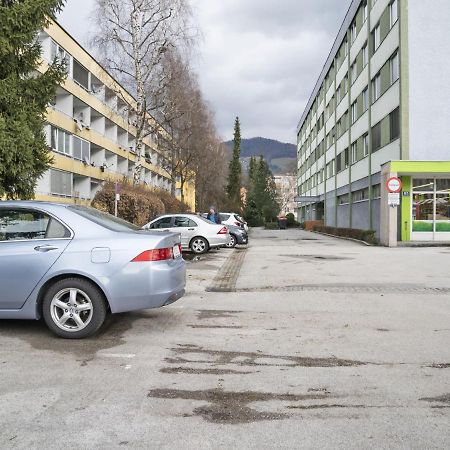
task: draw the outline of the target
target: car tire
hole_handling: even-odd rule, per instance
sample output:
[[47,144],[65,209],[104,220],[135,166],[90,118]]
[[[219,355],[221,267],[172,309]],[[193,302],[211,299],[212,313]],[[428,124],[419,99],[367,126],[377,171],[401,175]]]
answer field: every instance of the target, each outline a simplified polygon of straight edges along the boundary
[[105,320],[107,312],[107,306],[102,292],[92,283],[84,279],[78,278],[66,278],[55,283],[47,290],[44,296],[42,304],[43,318],[48,328],[55,334],[63,338],[70,339],[80,339],[92,336],[98,331],[103,324]]
[[196,254],[203,254],[209,251],[209,244],[207,240],[205,238],[201,237],[196,237],[191,240],[190,245],[191,251]]
[[230,242],[227,244],[226,245],[227,248],[232,248],[236,247],[237,243],[237,237],[235,235],[231,234],[230,235]]

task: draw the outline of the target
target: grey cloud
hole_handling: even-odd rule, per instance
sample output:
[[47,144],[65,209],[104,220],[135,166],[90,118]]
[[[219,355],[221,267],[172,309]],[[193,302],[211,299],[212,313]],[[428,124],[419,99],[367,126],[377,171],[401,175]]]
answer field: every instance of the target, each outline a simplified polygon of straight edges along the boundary
[[[296,125],[307,102],[349,5],[349,0],[191,0],[203,35],[199,50],[200,55],[194,63],[199,74],[201,87],[215,114],[218,128],[225,140],[231,138],[235,116],[240,115],[243,126],[243,135],[247,137],[260,136],[278,139],[287,142],[295,142]],[[61,19],[64,26],[83,43],[88,42],[89,18],[95,0],[69,0]]]

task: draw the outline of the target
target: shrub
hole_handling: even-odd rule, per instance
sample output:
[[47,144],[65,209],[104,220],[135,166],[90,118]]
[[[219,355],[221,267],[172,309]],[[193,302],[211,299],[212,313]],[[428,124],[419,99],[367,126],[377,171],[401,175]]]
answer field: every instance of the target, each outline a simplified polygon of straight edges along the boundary
[[346,228],[341,228],[333,227],[322,225],[315,225],[313,229],[316,231],[337,236],[350,238],[366,242],[370,244],[376,244],[375,231],[373,230],[366,230]]
[[287,224],[289,226],[291,226],[295,225],[296,222],[295,217],[293,213],[288,213],[286,214]]
[[[134,186],[128,183],[123,183],[121,186],[120,200],[118,203],[118,216],[126,220],[139,226],[143,226],[156,216],[169,212],[184,212],[189,209],[186,205],[173,197],[168,193],[160,190],[154,191],[138,186]],[[108,213],[114,214],[115,184],[111,182],[107,182],[95,196],[91,206]]]
[[275,230],[279,228],[278,222],[266,222],[265,225],[265,229],[270,230]]

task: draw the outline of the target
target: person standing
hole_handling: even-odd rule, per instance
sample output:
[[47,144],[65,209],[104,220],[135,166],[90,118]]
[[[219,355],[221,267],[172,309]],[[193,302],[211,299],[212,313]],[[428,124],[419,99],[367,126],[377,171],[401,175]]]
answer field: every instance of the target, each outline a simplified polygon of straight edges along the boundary
[[219,214],[214,207],[211,207],[207,216],[207,219],[212,222],[216,224],[221,224],[221,219]]

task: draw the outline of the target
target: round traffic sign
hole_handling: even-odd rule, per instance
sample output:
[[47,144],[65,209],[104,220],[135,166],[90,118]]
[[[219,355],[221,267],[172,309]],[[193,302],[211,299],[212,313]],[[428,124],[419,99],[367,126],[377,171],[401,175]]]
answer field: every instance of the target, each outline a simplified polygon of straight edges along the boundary
[[393,193],[400,193],[400,192],[402,189],[402,182],[400,178],[396,177],[392,177],[388,179],[386,185],[388,192]]

